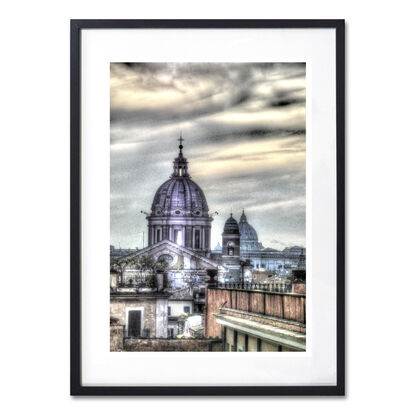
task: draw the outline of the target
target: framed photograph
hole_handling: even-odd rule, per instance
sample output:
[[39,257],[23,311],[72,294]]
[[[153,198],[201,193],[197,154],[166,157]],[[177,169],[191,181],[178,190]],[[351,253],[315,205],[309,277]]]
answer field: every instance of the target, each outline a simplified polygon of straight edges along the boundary
[[344,133],[345,45],[344,20],[72,20],[71,29],[71,395],[345,395],[345,174]]

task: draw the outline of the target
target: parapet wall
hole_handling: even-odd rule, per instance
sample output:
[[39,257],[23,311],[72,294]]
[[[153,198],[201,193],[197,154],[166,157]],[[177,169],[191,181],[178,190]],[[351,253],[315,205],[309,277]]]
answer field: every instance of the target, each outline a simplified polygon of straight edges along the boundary
[[154,352],[159,351],[166,352],[170,351],[173,352],[197,352],[218,351],[222,351],[222,342],[218,340],[182,339],[125,339],[124,346],[124,351],[135,352]]
[[205,338],[214,338],[222,336],[222,326],[216,322],[215,313],[218,313],[222,307],[265,315],[305,324],[306,322],[306,296],[302,294],[282,293],[251,290],[232,289],[224,288],[208,288],[206,292],[205,319]]

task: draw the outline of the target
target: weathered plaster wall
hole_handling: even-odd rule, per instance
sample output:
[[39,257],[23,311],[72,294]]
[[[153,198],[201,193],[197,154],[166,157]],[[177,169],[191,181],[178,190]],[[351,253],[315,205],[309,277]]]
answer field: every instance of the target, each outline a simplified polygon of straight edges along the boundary
[[122,351],[123,347],[123,334],[124,326],[120,325],[113,325],[111,326],[110,327],[110,350],[111,352]]
[[193,301],[189,300],[171,300],[169,301],[168,302],[168,306],[171,307],[171,316],[179,317],[180,316],[184,313],[184,308],[185,306],[190,307],[190,313],[193,313]]
[[[142,325],[141,329],[148,328],[150,331],[150,337],[157,337],[156,325],[157,327],[156,309],[157,299],[146,299],[142,300],[134,299],[117,299],[111,298],[110,303],[110,316],[118,319],[118,323],[125,326],[127,325],[126,316],[126,308],[138,308],[136,309],[142,308]],[[166,328],[166,337],[167,335],[167,326]],[[166,303],[167,308],[167,302],[165,299]]]
[[157,299],[156,306],[156,337],[162,337],[164,338],[168,336],[168,328],[167,305],[167,299],[162,298],[164,299]]

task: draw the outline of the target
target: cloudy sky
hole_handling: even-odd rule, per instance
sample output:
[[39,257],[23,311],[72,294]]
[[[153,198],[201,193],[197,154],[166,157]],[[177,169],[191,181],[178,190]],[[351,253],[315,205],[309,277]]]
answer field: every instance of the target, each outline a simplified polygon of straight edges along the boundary
[[220,240],[224,223],[231,210],[238,221],[243,207],[250,224],[254,226],[264,246],[279,249],[293,245],[305,245],[305,144],[306,116],[305,108],[306,88],[305,63],[112,63],[111,68],[111,244],[125,248],[142,247],[142,230],[147,244],[147,222],[139,210],[150,211],[153,197],[157,189],[171,175],[173,158],[178,154],[178,140],[181,131],[184,139],[184,154],[189,162],[189,172],[193,179],[204,191],[210,210],[219,212],[212,225],[212,249]]

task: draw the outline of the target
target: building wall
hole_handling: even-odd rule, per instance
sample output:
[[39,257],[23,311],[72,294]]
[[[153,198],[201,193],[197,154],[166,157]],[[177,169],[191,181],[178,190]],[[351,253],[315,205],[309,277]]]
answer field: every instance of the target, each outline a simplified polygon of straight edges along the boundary
[[250,251],[241,251],[240,257],[243,259],[250,260],[252,265],[253,269],[263,269],[274,272],[275,271],[279,275],[284,276],[290,274],[292,269],[303,266],[301,263],[302,257],[305,262],[305,256],[301,257],[298,255],[289,255],[279,252]]
[[205,313],[205,337],[209,338],[210,337],[214,338],[222,336],[222,326],[216,322],[216,317],[215,319],[214,313],[218,313],[220,308],[226,304],[228,307],[230,303],[230,296],[231,291],[227,290],[222,290],[206,288]]
[[150,330],[149,335],[151,337],[167,337],[167,299],[162,298],[162,299],[153,298],[149,299],[119,299],[111,297],[110,302],[110,316],[117,318],[120,325],[124,325],[127,329],[127,322],[126,313],[128,309],[138,309],[142,310],[141,330],[148,328]]
[[218,351],[222,351],[222,343],[207,340],[191,339],[127,339],[125,342],[124,351],[141,352],[166,351],[179,352],[199,352]]
[[229,328],[227,330],[226,328],[225,351],[233,351],[234,349],[235,344],[234,343],[234,330],[233,330]]
[[170,317],[177,317],[181,316],[184,312],[184,308],[185,306],[190,307],[190,313],[193,313],[193,301],[191,300],[181,300],[179,301],[173,300],[169,301],[168,302],[168,306],[171,310]]
[[237,349],[238,353],[239,351],[243,352],[246,351],[245,342],[246,335],[242,333],[238,332],[237,335]]
[[167,299],[161,298],[163,299],[157,299],[156,302],[156,337],[160,338],[164,338],[168,336],[168,328],[167,305]]
[[257,338],[252,337],[248,336],[248,351],[250,352],[254,352],[258,351],[257,348],[258,342]]
[[110,350],[111,352],[122,351],[123,347],[123,338],[124,326],[120,325],[111,325],[110,328]]
[[279,349],[278,345],[265,342],[262,342],[261,345],[261,351],[264,352],[276,352],[281,351],[281,346]]

